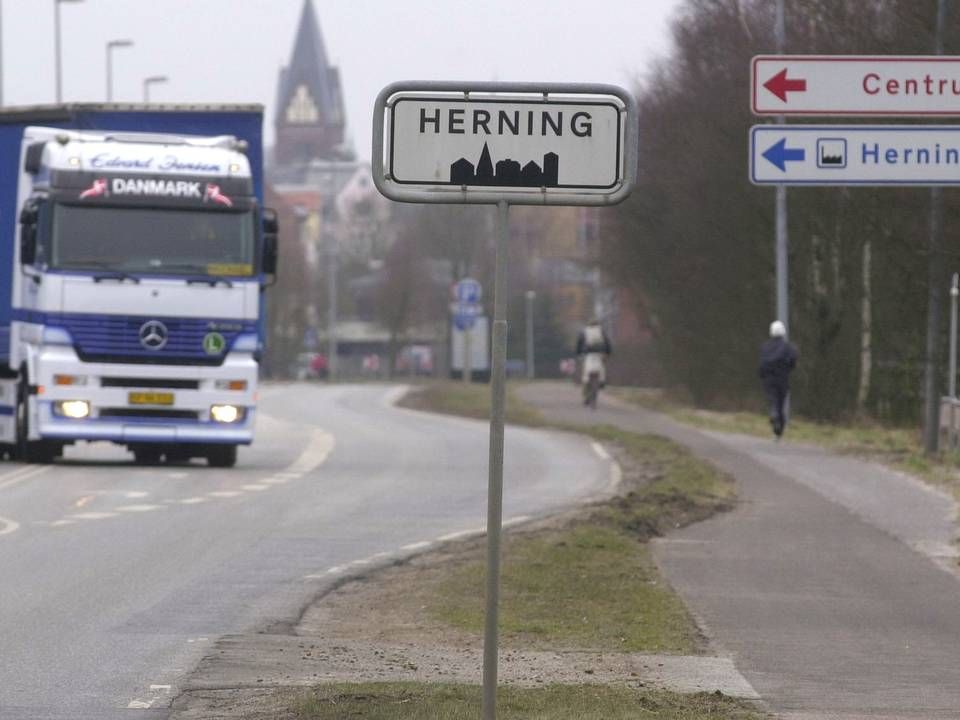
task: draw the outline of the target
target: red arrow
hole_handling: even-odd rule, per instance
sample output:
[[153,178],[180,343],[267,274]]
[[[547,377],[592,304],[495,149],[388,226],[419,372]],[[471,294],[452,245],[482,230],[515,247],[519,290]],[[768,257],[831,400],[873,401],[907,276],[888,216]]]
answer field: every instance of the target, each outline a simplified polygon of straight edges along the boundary
[[807,87],[806,79],[787,79],[787,68],[784,69],[768,80],[763,86],[782,101],[787,102],[787,93],[792,91],[805,92]]

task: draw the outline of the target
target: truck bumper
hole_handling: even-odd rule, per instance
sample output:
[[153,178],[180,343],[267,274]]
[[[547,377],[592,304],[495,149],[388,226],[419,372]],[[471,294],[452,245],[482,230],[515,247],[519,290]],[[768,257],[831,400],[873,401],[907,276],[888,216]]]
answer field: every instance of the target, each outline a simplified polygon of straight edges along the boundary
[[[219,367],[197,366],[82,362],[70,347],[45,348],[36,356],[32,380],[36,386],[33,407],[32,435],[38,439],[61,440],[101,440],[129,444],[157,443],[251,444],[254,430],[258,365],[249,353],[231,353]],[[81,419],[69,418],[58,412],[60,402],[83,400],[89,404],[89,415]],[[211,408],[217,405],[231,405],[239,409],[240,419],[231,423],[216,422],[211,415]],[[229,389],[231,383],[243,389]]]

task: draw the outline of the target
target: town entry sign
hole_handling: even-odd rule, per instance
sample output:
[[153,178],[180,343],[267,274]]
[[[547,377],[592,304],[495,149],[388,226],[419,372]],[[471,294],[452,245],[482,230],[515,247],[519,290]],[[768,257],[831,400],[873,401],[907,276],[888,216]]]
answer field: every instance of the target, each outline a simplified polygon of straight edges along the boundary
[[633,117],[633,97],[614,86],[557,86],[485,83],[457,87],[448,83],[397,84],[384,89],[377,101],[374,122],[380,123],[379,148],[375,140],[374,177],[383,193],[392,199],[423,202],[506,202],[517,204],[602,205],[617,203],[629,193],[634,165],[636,136],[628,126]]

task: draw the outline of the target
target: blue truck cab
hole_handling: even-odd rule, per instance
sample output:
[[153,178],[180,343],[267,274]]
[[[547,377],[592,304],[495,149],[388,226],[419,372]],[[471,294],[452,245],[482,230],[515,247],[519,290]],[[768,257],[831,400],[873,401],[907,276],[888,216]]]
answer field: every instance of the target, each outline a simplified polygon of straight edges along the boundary
[[0,440],[9,455],[31,462],[49,462],[76,441],[107,441],[125,445],[142,464],[202,457],[215,467],[235,465],[238,446],[253,442],[259,363],[263,334],[264,289],[276,273],[276,215],[262,207],[262,109],[258,106],[215,106],[191,107],[67,105],[0,112],[0,385]]

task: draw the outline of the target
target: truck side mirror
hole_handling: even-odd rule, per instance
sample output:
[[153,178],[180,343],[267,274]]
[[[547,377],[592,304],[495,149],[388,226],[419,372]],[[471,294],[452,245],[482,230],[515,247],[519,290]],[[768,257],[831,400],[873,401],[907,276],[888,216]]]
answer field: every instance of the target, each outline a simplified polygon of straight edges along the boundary
[[268,208],[264,208],[261,215],[262,219],[263,238],[261,267],[264,274],[274,276],[276,275],[278,266],[278,227],[277,214],[275,210]]
[[37,205],[26,205],[22,210],[20,216],[20,222],[21,226],[20,235],[20,256],[21,264],[26,265],[31,265],[36,261],[37,247],[37,227],[39,212]]

